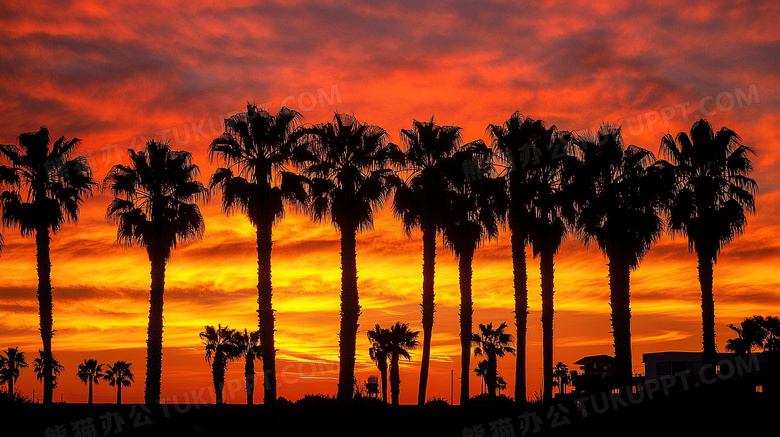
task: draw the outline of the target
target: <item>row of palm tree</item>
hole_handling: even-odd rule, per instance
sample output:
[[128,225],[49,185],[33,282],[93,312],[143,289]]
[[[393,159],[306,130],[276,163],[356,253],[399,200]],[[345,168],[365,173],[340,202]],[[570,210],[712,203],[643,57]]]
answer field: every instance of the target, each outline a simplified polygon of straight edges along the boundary
[[[138,244],[148,250],[151,272],[145,403],[159,403],[162,366],[163,301],[166,264],[175,246],[202,237],[204,225],[197,202],[208,199],[210,191],[221,191],[224,213],[243,212],[257,229],[258,277],[258,328],[264,375],[264,403],[274,409],[276,396],[274,325],[271,274],[272,230],[290,205],[307,210],[315,221],[329,220],[341,232],[341,292],[339,399],[352,398],[356,343],[360,311],[355,250],[357,234],[372,227],[374,213],[394,191],[393,209],[407,232],[419,227],[423,240],[423,271],[422,304],[423,348],[418,401],[425,402],[433,324],[436,236],[440,234],[459,261],[461,353],[461,403],[467,402],[473,305],[471,295],[472,260],[477,247],[496,236],[505,220],[510,228],[514,276],[517,351],[515,399],[525,400],[526,323],[528,312],[526,246],[541,260],[544,399],[552,397],[554,258],[567,235],[598,246],[609,259],[610,299],[618,382],[631,379],[630,302],[630,273],[664,231],[687,236],[690,249],[697,254],[702,295],[703,350],[706,362],[715,362],[713,265],[721,248],[744,230],[747,214],[754,211],[755,180],[750,178],[752,149],[742,144],[739,135],[725,127],[716,133],[704,119],[693,123],[690,134],[664,135],[660,149],[669,160],[657,160],[649,150],[624,144],[619,128],[604,125],[596,134],[567,132],[515,113],[504,124],[488,126],[492,147],[479,140],[464,144],[458,127],[415,121],[411,129],[401,131],[403,148],[389,142],[384,129],[338,113],[330,124],[300,125],[301,115],[284,107],[276,116],[249,104],[246,111],[225,120],[226,132],[210,144],[209,157],[220,163],[207,188],[196,179],[199,171],[189,152],[171,150],[168,144],[150,140],[143,151],[130,150],[130,163],[113,166],[103,183],[114,195],[107,216],[118,225],[117,240],[124,245]],[[68,220],[77,220],[80,205],[96,186],[85,158],[71,156],[78,141],[61,138],[50,145],[47,129],[19,136],[19,146],[1,145],[0,152],[9,165],[0,166],[0,175],[9,189],[2,193],[3,224],[19,227],[23,235],[36,237],[39,282],[38,291],[43,346],[44,402],[51,402],[52,376],[51,340],[53,323],[49,251],[50,237]]]
[[263,357],[259,331],[248,332],[245,328],[243,332],[218,325],[217,327],[211,326],[205,326],[200,336],[205,346],[206,358],[212,368],[212,375],[217,405],[224,403],[223,396],[225,375],[228,364],[241,358],[245,358],[245,385],[247,404],[252,406],[254,399],[255,375],[255,369],[254,365],[255,359]]

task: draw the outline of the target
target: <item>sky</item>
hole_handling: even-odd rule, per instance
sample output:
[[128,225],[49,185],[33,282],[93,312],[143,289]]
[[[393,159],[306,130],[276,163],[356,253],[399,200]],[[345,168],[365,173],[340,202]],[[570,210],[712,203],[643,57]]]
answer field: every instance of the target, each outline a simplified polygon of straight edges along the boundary
[[[222,133],[223,119],[244,109],[249,101],[276,113],[283,105],[302,113],[305,123],[327,122],[339,111],[385,128],[394,143],[414,119],[460,126],[465,140],[488,139],[487,125],[503,123],[515,110],[564,130],[595,131],[603,122],[621,125],[625,141],[657,153],[663,134],[687,131],[698,117],[735,130],[754,151],[754,176],[759,185],[756,214],[750,217],[745,233],[723,250],[715,267],[716,337],[720,352],[732,334],[727,326],[755,314],[780,316],[779,242],[780,187],[776,178],[780,157],[779,125],[780,37],[776,31],[780,3],[719,1],[602,3],[588,1],[534,2],[311,2],[305,1],[261,2],[223,0],[218,3],[125,1],[44,1],[34,2],[5,1],[0,8],[0,143],[14,144],[18,135],[47,125],[53,137],[77,137],[97,179],[102,180],[112,165],[128,162],[127,148],[140,149],[151,139],[169,140],[173,148],[191,151],[205,183],[218,165],[208,160],[207,145]],[[52,240],[55,355],[66,367],[54,396],[69,402],[86,402],[87,388],[76,378],[76,364],[90,357],[105,363],[132,361],[136,384],[123,391],[124,402],[142,402],[150,266],[144,249],[117,245],[115,226],[105,220],[110,193],[98,193],[84,203],[78,223],[66,225]],[[179,246],[167,264],[162,393],[167,402],[209,401],[212,378],[198,334],[206,324],[256,329],[257,269],[254,229],[243,215],[225,216],[217,193],[202,207],[206,229],[203,240]],[[274,230],[273,277],[280,396],[294,400],[308,393],[336,394],[340,276],[338,234],[329,222],[317,223],[291,209]],[[642,353],[701,350],[701,315],[697,265],[684,237],[663,235],[631,277],[633,370],[643,374]],[[374,228],[358,235],[357,262],[362,309],[356,370],[359,380],[378,373],[368,354],[367,328],[401,321],[421,330],[422,246],[419,231],[408,237],[387,207],[376,214]],[[607,261],[599,251],[570,236],[555,259],[555,360],[569,365],[585,355],[612,354]],[[5,227],[5,248],[0,259],[0,348],[19,346],[31,363],[39,348],[34,242]],[[428,397],[450,398],[451,370],[459,371],[457,262],[439,240],[436,270],[436,307]],[[512,269],[508,229],[477,251],[474,267],[474,323],[508,323],[514,332]],[[541,392],[541,309],[538,261],[529,255],[528,396]],[[401,365],[401,403],[415,403],[421,351]],[[241,362],[229,366],[225,396],[228,403],[244,402]],[[23,371],[17,388],[40,399],[42,387],[30,369]],[[499,371],[514,391],[514,357],[499,360]],[[95,389],[95,402],[113,402],[115,390],[102,383]],[[471,394],[480,393],[480,380],[472,374]]]

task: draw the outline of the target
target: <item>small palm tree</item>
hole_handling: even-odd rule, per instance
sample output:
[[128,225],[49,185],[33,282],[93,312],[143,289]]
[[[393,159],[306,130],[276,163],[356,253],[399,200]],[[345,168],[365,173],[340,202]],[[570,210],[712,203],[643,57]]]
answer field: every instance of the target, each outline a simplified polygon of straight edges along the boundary
[[[42,350],[39,350],[39,357],[33,359],[33,369],[36,374],[36,378],[40,381],[44,381],[44,355]],[[52,380],[53,388],[56,389],[58,385],[57,381],[58,381],[59,376],[64,370],[64,366],[56,359],[52,355]]]
[[567,388],[571,381],[571,375],[568,369],[568,366],[562,362],[558,362],[555,367],[553,371],[553,375],[555,380],[554,383],[558,388],[560,394],[566,393]]
[[487,359],[478,362],[477,367],[473,369],[476,375],[482,379],[481,388],[481,393],[484,394],[485,390],[485,378],[487,374],[488,370],[488,363]]
[[418,337],[419,331],[410,331],[408,324],[398,322],[390,328],[389,341],[390,371],[390,386],[392,405],[399,405],[400,385],[400,377],[399,360],[401,356],[410,361],[412,359],[407,350],[418,348],[419,344]]
[[237,346],[241,352],[241,356],[245,357],[245,386],[247,398],[247,405],[253,405],[254,401],[255,375],[255,360],[262,357],[262,350],[260,342],[260,331],[249,332],[245,328],[243,332],[237,332],[236,336]]
[[117,241],[126,246],[137,244],[146,249],[151,265],[151,276],[149,322],[147,330],[147,362],[144,400],[147,405],[158,404],[160,399],[162,362],[163,309],[166,264],[170,258],[172,249],[176,246],[202,237],[204,229],[204,221],[196,202],[208,196],[208,191],[196,178],[199,172],[198,167],[191,163],[191,154],[187,151],[172,151],[168,144],[150,140],[142,152],[130,151],[131,165],[115,165],[106,176],[104,183],[109,186],[115,198],[108,207],[107,216],[118,224]]
[[216,398],[216,404],[223,404],[223,392],[226,368],[229,362],[239,359],[241,357],[243,350],[240,345],[240,340],[236,331],[227,327],[222,327],[219,324],[218,327],[209,326],[205,326],[205,331],[199,334],[205,346],[206,356],[206,360],[212,367],[212,375]]
[[699,275],[702,297],[703,362],[714,370],[717,357],[715,338],[715,319],[713,285],[713,266],[721,249],[743,232],[747,222],[747,214],[755,211],[754,195],[757,190],[757,182],[749,176],[752,170],[752,165],[749,155],[755,152],[743,144],[737,133],[723,126],[716,134],[707,120],[701,119],[692,124],[690,136],[682,131],[674,139],[669,133],[663,137],[661,148],[674,166],[677,188],[671,205],[669,217],[669,228],[672,233],[678,233],[688,236],[689,250],[696,251],[699,267]]
[[495,397],[498,383],[497,358],[505,356],[506,353],[515,355],[515,349],[509,345],[514,343],[512,335],[506,332],[507,324],[503,323],[494,329],[492,322],[487,325],[481,324],[478,325],[480,332],[472,334],[472,342],[477,345],[474,350],[474,356],[485,356],[487,362],[484,377],[489,396]]
[[371,359],[375,362],[380,373],[383,401],[387,404],[388,359],[390,352],[391,345],[390,340],[390,329],[380,328],[379,324],[376,324],[374,329],[367,331],[367,336],[372,345],[369,351]]
[[88,386],[88,404],[93,404],[93,383],[98,384],[101,379],[105,376],[102,369],[105,364],[100,363],[100,365],[96,359],[85,359],[83,363],[78,365],[77,377]]
[[109,382],[110,386],[117,386],[117,405],[121,405],[121,401],[122,387],[130,387],[134,381],[134,377],[130,367],[131,367],[132,363],[127,363],[123,361],[117,361],[113,365],[108,365],[108,369],[102,377]]
[[4,355],[0,355],[0,384],[7,383],[8,396],[10,400],[14,400],[14,384],[20,376],[21,370],[28,367],[25,357],[24,352],[18,350],[18,347],[14,348],[9,348],[1,353]]
[[76,222],[84,199],[92,195],[94,188],[98,185],[92,177],[89,163],[84,156],[73,156],[80,139],[67,140],[63,136],[51,144],[48,128],[42,127],[39,131],[21,134],[18,138],[19,146],[0,145],[0,155],[11,165],[2,169],[2,180],[15,183],[10,191],[4,191],[0,196],[2,207],[2,220],[5,225],[18,227],[24,237],[35,237],[38,281],[37,293],[44,365],[43,404],[51,404],[53,397],[52,352],[53,322],[53,304],[50,251],[51,235],[57,233],[66,221]]
[[314,163],[307,166],[303,173],[312,176],[310,192],[310,206],[312,218],[318,222],[329,215],[332,223],[341,233],[341,262],[342,266],[341,313],[339,340],[339,373],[337,398],[341,400],[351,399],[354,393],[356,338],[359,324],[360,308],[357,278],[356,251],[356,234],[372,227],[374,211],[380,207],[400,181],[388,166],[390,162],[402,162],[401,153],[397,146],[387,143],[387,133],[381,127],[359,122],[355,117],[345,114],[335,114],[333,122],[306,127],[300,131],[303,142],[313,153]]

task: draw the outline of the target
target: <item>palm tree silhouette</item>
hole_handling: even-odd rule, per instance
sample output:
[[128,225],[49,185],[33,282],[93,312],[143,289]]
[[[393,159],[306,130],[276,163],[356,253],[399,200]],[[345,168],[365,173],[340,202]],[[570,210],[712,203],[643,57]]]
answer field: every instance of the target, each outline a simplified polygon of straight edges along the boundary
[[[5,165],[0,165],[0,190],[7,186],[12,187],[18,184],[19,180],[19,176],[13,168]],[[2,251],[4,243],[3,235],[0,232],[0,255],[2,255]],[[0,197],[0,208],[2,208],[2,197]],[[0,159],[2,159],[4,155],[0,151]],[[0,149],[2,146],[0,144]]]
[[400,180],[387,166],[391,162],[402,162],[401,152],[396,145],[386,144],[387,134],[382,128],[357,121],[353,116],[336,113],[332,123],[313,125],[301,130],[304,142],[312,151],[316,161],[306,167],[305,173],[312,175],[310,201],[312,218],[318,222],[329,215],[332,223],[341,233],[341,258],[342,270],[341,315],[339,342],[340,363],[337,398],[341,400],[351,399],[353,395],[356,342],[360,309],[357,281],[356,252],[356,234],[372,227],[374,210],[380,207]]
[[696,251],[699,268],[699,278],[702,295],[703,361],[714,371],[717,354],[715,339],[715,320],[713,286],[713,266],[721,249],[743,232],[747,222],[746,213],[755,212],[754,194],[757,190],[757,182],[748,176],[752,170],[752,164],[748,155],[754,153],[752,149],[742,144],[738,134],[724,126],[715,134],[711,126],[704,118],[693,123],[689,136],[683,131],[674,138],[669,134],[664,136],[661,143],[661,149],[675,167],[677,187],[669,216],[669,227],[672,233],[680,233],[688,236],[689,250]]
[[459,259],[459,285],[461,297],[460,312],[461,368],[461,383],[460,404],[465,406],[469,398],[469,379],[473,318],[472,285],[472,264],[474,253],[483,241],[497,236],[499,225],[505,216],[508,202],[505,180],[500,177],[491,177],[487,175],[474,174],[473,169],[478,166],[481,171],[492,172],[491,151],[480,139],[461,147],[449,161],[449,168],[451,191],[448,195],[447,219],[444,228],[444,242]]
[[[42,350],[39,350],[39,357],[33,359],[33,369],[36,374],[36,378],[40,381],[44,380],[45,373],[44,370],[44,355]],[[58,385],[57,383],[59,375],[64,371],[64,366],[56,359],[52,355],[52,380],[53,388],[56,389]]]
[[485,378],[488,372],[488,360],[484,359],[477,363],[477,367],[473,369],[476,375],[482,379],[481,389],[481,393],[484,394],[485,390]]
[[431,122],[414,121],[412,129],[401,129],[401,139],[406,148],[401,166],[402,170],[409,172],[407,180],[397,188],[394,196],[393,209],[396,215],[401,218],[407,235],[415,228],[421,229],[423,244],[423,285],[421,310],[423,331],[423,344],[418,395],[418,406],[425,403],[430,360],[431,342],[435,308],[434,280],[435,276],[436,238],[444,223],[448,185],[446,170],[446,161],[462,143],[459,126],[438,126],[431,117]]
[[142,152],[130,151],[131,165],[115,165],[106,176],[104,184],[109,185],[115,198],[108,207],[107,214],[110,220],[118,223],[117,242],[127,246],[137,243],[146,248],[151,266],[150,306],[147,336],[147,362],[144,400],[147,405],[159,403],[161,387],[163,319],[163,305],[166,265],[171,255],[171,250],[180,244],[202,237],[204,226],[203,218],[197,205],[191,202],[208,197],[208,191],[196,178],[199,172],[198,167],[191,163],[191,153],[184,151],[172,151],[167,142],[149,141]]
[[3,355],[0,355],[0,384],[7,383],[8,396],[9,400],[14,400],[14,384],[18,379],[22,369],[28,367],[25,357],[24,352],[18,350],[18,346],[14,348],[9,348],[2,352]]
[[216,404],[223,404],[223,392],[226,368],[229,362],[236,360],[240,358],[244,350],[241,346],[238,334],[235,330],[219,325],[217,328],[210,326],[205,326],[205,331],[199,334],[204,341],[207,362],[212,365],[212,375],[216,398]]
[[241,352],[241,356],[245,357],[245,386],[247,398],[247,405],[253,405],[254,401],[255,375],[255,359],[261,358],[262,354],[262,349],[260,345],[260,331],[248,332],[246,328],[243,333],[237,331],[236,336],[237,345]]
[[102,377],[109,382],[110,386],[117,386],[117,405],[121,405],[121,399],[122,387],[129,387],[134,381],[134,377],[130,367],[133,363],[127,363],[123,361],[116,361],[113,366],[108,364],[108,369]]
[[372,345],[369,351],[371,359],[375,362],[380,373],[382,389],[382,397],[384,402],[387,403],[388,357],[389,357],[391,344],[390,341],[390,329],[380,328],[379,324],[376,324],[374,329],[367,331],[367,336]]
[[93,404],[93,383],[98,384],[100,380],[106,376],[102,373],[102,369],[105,364],[100,363],[100,365],[96,359],[85,359],[83,363],[78,366],[77,376],[82,382],[88,385],[88,404]]
[[726,350],[731,351],[738,355],[746,355],[751,353],[753,347],[763,347],[766,334],[762,326],[763,317],[759,316],[755,316],[752,318],[747,318],[737,326],[730,324],[727,326],[738,334],[737,338],[727,340]]
[[578,202],[580,206],[576,227],[585,243],[596,242],[599,248],[608,257],[611,316],[615,355],[615,374],[618,385],[630,384],[632,376],[630,289],[630,271],[637,268],[642,259],[662,233],[664,224],[661,213],[671,198],[674,188],[674,176],[667,161],[656,161],[652,153],[639,147],[625,145],[619,128],[604,125],[596,135],[581,135],[573,141],[581,158],[575,177]]
[[554,382],[555,386],[557,386],[559,390],[559,394],[563,394],[566,393],[566,390],[571,381],[571,375],[569,371],[568,366],[562,362],[558,362],[555,367],[553,373],[555,381]]
[[306,200],[306,178],[288,170],[286,166],[297,163],[308,156],[304,146],[296,146],[292,132],[302,117],[299,113],[284,107],[275,116],[248,103],[247,112],[237,114],[225,120],[225,133],[211,143],[209,150],[210,159],[218,158],[226,166],[218,168],[211,178],[210,185],[212,189],[221,189],[223,210],[230,215],[236,208],[247,216],[256,230],[256,237],[258,260],[258,323],[263,360],[264,384],[264,405],[275,409],[277,394],[274,312],[272,302],[271,262],[273,239],[273,225],[284,216],[286,202],[302,205]]
[[51,144],[48,128],[42,127],[39,131],[21,134],[18,138],[19,146],[0,145],[0,154],[12,165],[1,172],[5,181],[17,182],[15,189],[3,192],[0,196],[3,212],[2,220],[5,225],[18,226],[24,237],[35,236],[38,280],[37,296],[39,307],[40,328],[44,357],[44,379],[43,404],[51,404],[53,395],[52,357],[53,313],[50,249],[51,235],[56,234],[66,221],[76,222],[84,198],[91,196],[94,187],[98,185],[92,177],[88,161],[82,156],[72,157],[80,140],[76,138],[67,141],[63,136]]
[[480,332],[472,334],[472,342],[477,345],[474,350],[475,357],[485,356],[487,362],[483,377],[490,397],[495,397],[497,388],[498,381],[497,358],[504,357],[506,353],[515,355],[515,349],[509,345],[514,342],[511,334],[505,332],[507,324],[503,323],[494,329],[492,322],[487,325],[481,324],[478,325]]
[[389,341],[390,373],[390,388],[392,405],[399,405],[400,385],[400,377],[399,358],[403,357],[410,361],[412,359],[407,350],[414,349],[420,345],[418,339],[419,331],[410,331],[408,324],[398,322],[390,328]]
[[527,167],[534,155],[533,145],[537,136],[545,131],[542,120],[535,121],[529,117],[524,118],[517,110],[509,119],[499,126],[491,124],[488,128],[498,160],[508,167],[508,190],[509,194],[508,223],[511,234],[511,239],[514,285],[516,340],[517,349],[515,371],[515,398],[517,402],[526,402],[526,342],[528,314],[528,301],[526,251],[529,236],[530,222],[530,213],[528,209],[532,199],[528,196],[532,193],[528,188],[528,174]]

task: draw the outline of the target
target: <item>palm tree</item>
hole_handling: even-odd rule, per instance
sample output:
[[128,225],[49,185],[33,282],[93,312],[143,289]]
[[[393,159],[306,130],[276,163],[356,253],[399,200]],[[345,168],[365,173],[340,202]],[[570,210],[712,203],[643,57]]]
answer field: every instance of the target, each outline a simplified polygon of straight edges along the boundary
[[18,347],[14,348],[9,348],[1,353],[5,355],[0,355],[0,384],[6,383],[7,387],[9,400],[14,400],[14,384],[18,379],[23,368],[27,368],[28,364],[25,359],[24,352],[18,350]]
[[449,159],[451,191],[448,195],[447,219],[444,228],[444,242],[459,259],[459,285],[461,297],[460,312],[461,368],[461,382],[460,405],[466,405],[469,398],[469,379],[473,318],[472,285],[471,286],[473,254],[483,241],[497,237],[500,222],[505,217],[508,200],[504,178],[485,175],[474,175],[473,169],[477,167],[491,173],[491,150],[479,139],[463,146]]
[[127,363],[123,361],[116,361],[113,366],[108,364],[108,369],[102,377],[109,382],[110,386],[117,386],[117,405],[121,405],[121,394],[122,387],[129,387],[134,381],[134,377],[130,368],[133,363]]
[[664,225],[661,213],[670,199],[674,189],[674,177],[669,164],[665,161],[656,161],[652,153],[636,146],[625,146],[619,128],[604,125],[596,135],[579,135],[574,141],[581,159],[575,176],[578,201],[580,206],[576,227],[584,243],[596,242],[599,248],[608,257],[612,330],[614,339],[617,384],[624,385],[631,383],[632,366],[630,319],[630,272],[636,268],[663,231]]
[[403,357],[410,361],[412,359],[407,350],[414,349],[420,345],[418,339],[419,331],[410,331],[408,324],[398,322],[390,328],[389,341],[390,373],[390,388],[392,405],[399,405],[400,385],[400,377],[399,358]]
[[752,352],[753,347],[763,347],[766,333],[762,326],[764,321],[763,316],[755,316],[752,318],[747,318],[737,326],[730,324],[727,326],[738,334],[737,338],[727,340],[726,350],[732,351],[737,355],[746,355]]
[[226,368],[229,362],[236,360],[240,358],[244,350],[241,346],[238,334],[235,330],[219,325],[217,328],[210,326],[205,326],[205,331],[199,334],[205,346],[206,356],[206,360],[212,367],[212,375],[216,398],[216,404],[223,404],[223,392]]
[[247,405],[253,405],[254,401],[255,375],[255,360],[262,357],[262,351],[259,340],[260,336],[260,331],[248,332],[246,328],[243,333],[239,331],[236,336],[237,345],[241,352],[241,356],[245,357],[245,386],[247,397]]
[[[44,369],[44,355],[42,350],[39,350],[39,357],[33,359],[33,369],[36,374],[36,378],[40,381],[43,381],[45,376]],[[58,385],[57,383],[59,375],[64,371],[64,366],[56,359],[52,355],[52,380],[53,388],[56,389]]]
[[93,383],[98,384],[100,380],[106,376],[102,373],[102,369],[105,364],[99,363],[94,359],[85,360],[83,363],[79,364],[77,374],[78,378],[89,387],[88,394],[88,404],[92,405],[93,399]]
[[209,155],[210,159],[218,158],[226,166],[218,168],[211,178],[210,185],[211,189],[221,189],[223,210],[230,215],[236,208],[247,216],[255,228],[258,259],[258,323],[263,360],[264,384],[264,404],[273,409],[277,398],[276,360],[274,313],[272,302],[271,260],[273,240],[273,225],[284,216],[286,201],[300,205],[306,201],[305,178],[288,170],[286,166],[298,163],[307,156],[306,147],[296,147],[292,132],[302,117],[299,113],[284,107],[275,116],[248,103],[247,112],[237,114],[225,120],[225,133],[210,144]]
[[407,180],[397,188],[394,196],[393,209],[396,215],[401,218],[407,235],[411,235],[412,229],[418,228],[422,230],[423,252],[423,266],[422,303],[421,308],[423,332],[423,344],[418,395],[418,406],[425,403],[430,360],[431,344],[435,307],[434,279],[435,275],[436,241],[437,235],[442,229],[445,219],[447,192],[449,188],[446,171],[447,159],[455,152],[462,142],[459,127],[435,125],[432,117],[430,122],[413,121],[413,129],[401,129],[401,138],[406,148],[403,158],[402,169],[409,173]]
[[474,350],[474,356],[485,356],[487,362],[484,374],[484,380],[487,386],[489,396],[495,397],[497,388],[498,381],[497,358],[504,357],[506,353],[515,355],[515,349],[509,345],[514,343],[511,333],[504,332],[508,324],[503,323],[494,329],[492,322],[487,325],[481,324],[478,325],[480,332],[472,334],[472,342],[477,345]]
[[530,219],[528,207],[531,201],[527,187],[528,174],[527,168],[534,156],[533,145],[537,136],[546,131],[541,120],[536,121],[528,117],[524,119],[517,110],[509,119],[499,126],[491,124],[488,128],[492,141],[492,146],[500,163],[508,167],[508,190],[509,194],[508,223],[511,234],[511,243],[514,283],[515,316],[517,349],[515,368],[515,402],[526,402],[526,343],[528,316],[528,301],[526,251],[529,235]]
[[488,360],[484,359],[477,363],[477,367],[473,369],[476,375],[482,379],[481,389],[481,393],[484,394],[485,390],[485,379],[488,372]]
[[387,403],[387,378],[388,364],[387,360],[390,353],[390,330],[381,328],[377,323],[374,329],[367,331],[367,336],[372,345],[369,351],[371,359],[375,362],[380,373],[382,389],[382,397],[384,402]]
[[51,235],[57,233],[67,221],[76,222],[84,199],[92,195],[93,189],[97,184],[92,177],[88,161],[82,156],[72,157],[80,140],[76,138],[67,141],[64,136],[51,143],[47,127],[42,127],[39,131],[21,134],[18,138],[19,146],[0,145],[0,155],[11,164],[11,172],[7,166],[2,172],[6,181],[17,182],[16,189],[5,191],[0,196],[3,211],[2,220],[5,225],[18,227],[24,237],[35,237],[38,280],[37,295],[39,307],[40,330],[44,355],[44,379],[43,404],[51,404],[53,396],[52,353],[53,321],[53,306],[50,251]]
[[147,359],[144,401],[148,405],[159,403],[161,386],[163,318],[163,305],[166,265],[171,255],[171,250],[180,244],[202,237],[204,226],[203,218],[197,205],[192,203],[208,196],[208,191],[196,178],[199,172],[198,167],[191,163],[191,153],[184,151],[172,151],[167,142],[149,141],[142,152],[129,151],[131,161],[130,165],[115,165],[104,179],[115,197],[108,208],[107,214],[110,220],[118,223],[117,242],[127,246],[137,243],[146,248],[151,266],[150,307],[147,334]]
[[554,384],[559,388],[559,394],[563,394],[566,393],[567,388],[571,381],[571,375],[569,371],[568,366],[562,362],[558,362],[555,367],[553,372],[554,380],[555,378]]
[[688,236],[689,250],[696,251],[699,268],[699,278],[702,295],[703,360],[713,370],[717,356],[715,337],[715,318],[713,288],[713,266],[721,249],[743,232],[747,222],[746,214],[755,212],[754,194],[757,190],[757,182],[749,176],[753,168],[749,156],[754,151],[741,143],[741,138],[733,131],[725,127],[714,133],[711,125],[702,118],[691,126],[690,136],[681,131],[674,139],[670,134],[665,135],[661,143],[661,149],[673,164],[677,180],[677,187],[669,216],[669,228],[672,233],[680,233]]
[[313,220],[320,221],[329,215],[332,223],[341,233],[341,263],[342,267],[341,314],[339,341],[340,364],[337,399],[351,399],[353,395],[356,339],[360,309],[357,279],[356,254],[356,234],[372,227],[374,210],[381,206],[398,182],[397,176],[387,167],[390,161],[401,162],[401,153],[397,146],[386,143],[387,134],[381,127],[357,121],[352,115],[336,114],[332,123],[314,125],[301,130],[305,144],[313,153],[316,161],[306,167],[305,173],[312,176],[310,195],[311,212]]
[[[11,187],[19,183],[19,177],[15,170],[11,167],[4,165],[0,165],[0,191],[6,186]],[[2,252],[4,242],[2,234],[0,232],[0,256]],[[2,197],[0,197],[0,207],[2,207]],[[2,153],[0,153],[0,158],[2,158]]]

